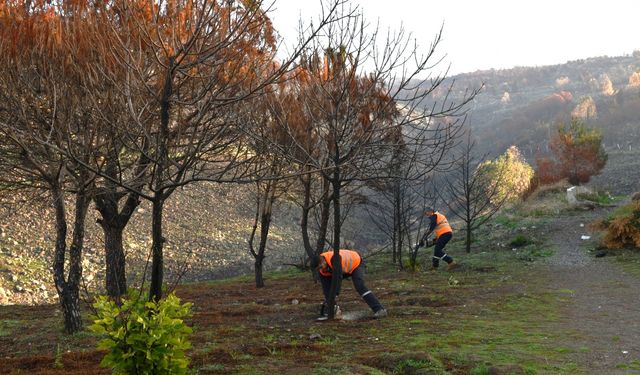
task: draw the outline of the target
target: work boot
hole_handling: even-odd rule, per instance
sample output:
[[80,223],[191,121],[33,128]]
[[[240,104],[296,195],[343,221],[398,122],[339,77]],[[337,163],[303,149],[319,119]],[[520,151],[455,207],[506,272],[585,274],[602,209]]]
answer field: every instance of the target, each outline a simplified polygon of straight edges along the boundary
[[323,316],[327,316],[327,313],[328,311],[326,302],[324,302],[321,304],[320,313],[319,315],[322,317]]
[[[327,306],[324,302],[321,308],[321,316],[317,318],[318,321],[327,320],[328,318],[328,311]],[[338,305],[334,305],[334,319],[342,319],[342,314],[341,310]]]
[[387,310],[383,308],[374,313],[374,318],[378,319],[379,318],[386,317],[388,314]]
[[452,261],[452,262],[448,264],[447,269],[448,271],[449,269],[449,271],[454,269],[458,267],[458,264],[454,261]]

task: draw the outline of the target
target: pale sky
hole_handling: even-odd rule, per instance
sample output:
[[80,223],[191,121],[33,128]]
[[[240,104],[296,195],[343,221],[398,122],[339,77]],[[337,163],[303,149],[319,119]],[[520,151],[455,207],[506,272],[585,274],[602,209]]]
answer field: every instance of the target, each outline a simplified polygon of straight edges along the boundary
[[[635,50],[640,50],[640,3],[636,0],[610,0],[604,1],[581,0],[353,0],[360,5],[366,18],[372,24],[379,22],[382,28],[396,28],[402,23],[405,29],[411,32],[425,51],[444,22],[443,38],[437,50],[444,59],[441,67],[451,66],[449,75],[493,68],[500,69],[518,66],[538,66],[559,64],[578,59],[600,56],[617,56],[631,53]],[[296,40],[296,27],[300,17],[306,22],[312,19],[316,20],[320,7],[319,0],[275,0],[274,9],[270,14],[271,19],[288,46]]]

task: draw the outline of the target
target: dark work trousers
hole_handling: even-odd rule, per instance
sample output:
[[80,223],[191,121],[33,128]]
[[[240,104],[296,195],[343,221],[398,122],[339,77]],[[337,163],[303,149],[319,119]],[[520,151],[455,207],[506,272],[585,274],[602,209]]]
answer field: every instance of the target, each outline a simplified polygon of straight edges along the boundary
[[439,236],[436,242],[434,249],[434,254],[432,260],[432,264],[434,268],[438,268],[440,260],[443,260],[448,264],[452,262],[453,258],[445,253],[444,249],[447,243],[451,240],[452,236],[451,232],[445,233]]
[[[364,268],[362,263],[353,272],[351,275],[343,275],[343,279],[351,277],[355,289],[371,309],[374,313],[384,308],[383,307],[373,293],[365,286],[364,279]],[[322,286],[325,299],[325,302],[328,301],[330,292],[331,280],[331,276],[326,276],[320,275],[320,279]],[[339,289],[337,294],[341,293]]]

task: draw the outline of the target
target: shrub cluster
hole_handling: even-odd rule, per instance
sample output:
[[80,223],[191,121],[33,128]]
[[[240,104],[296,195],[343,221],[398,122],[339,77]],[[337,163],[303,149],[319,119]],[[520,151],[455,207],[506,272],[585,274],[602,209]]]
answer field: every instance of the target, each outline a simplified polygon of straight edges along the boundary
[[185,351],[191,346],[187,338],[192,331],[185,323],[183,319],[191,314],[191,303],[181,304],[179,299],[173,293],[158,302],[148,301],[148,297],[136,291],[130,291],[128,299],[123,300],[120,306],[106,296],[99,297],[93,305],[97,311],[91,330],[104,336],[97,348],[109,350],[100,365],[113,369],[113,374],[138,374],[142,375],[185,374],[189,363]]
[[640,248],[640,201],[634,201],[629,205],[624,207],[616,214],[612,217],[603,221],[596,223],[596,228],[601,229],[605,231],[605,235],[603,239],[603,245],[608,248],[613,249],[618,249],[628,247]]

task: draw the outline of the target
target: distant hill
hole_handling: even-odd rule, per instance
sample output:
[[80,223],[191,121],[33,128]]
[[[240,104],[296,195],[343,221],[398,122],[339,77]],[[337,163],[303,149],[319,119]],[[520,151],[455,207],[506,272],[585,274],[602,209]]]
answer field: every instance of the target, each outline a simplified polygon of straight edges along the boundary
[[[460,102],[469,88],[484,87],[469,108],[468,121],[478,141],[478,151],[493,156],[503,153],[510,145],[517,145],[529,161],[533,162],[537,154],[546,152],[546,141],[554,131],[557,123],[569,120],[571,116],[582,117],[587,124],[598,127],[603,130],[605,147],[610,156],[609,164],[602,176],[594,180],[621,193],[628,193],[639,189],[640,171],[638,161],[640,154],[640,50],[628,56],[587,58],[557,65],[537,67],[519,67],[511,69],[478,71],[449,77],[434,95],[433,100],[443,100],[450,85],[454,88],[448,100]],[[425,109],[433,103],[425,103]]]

